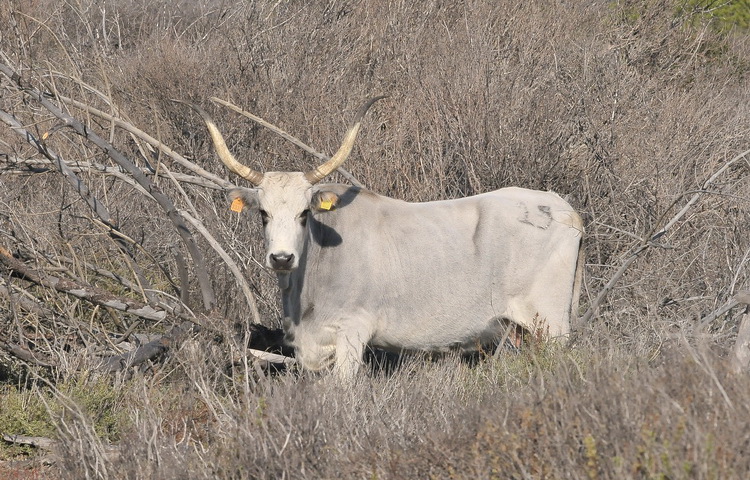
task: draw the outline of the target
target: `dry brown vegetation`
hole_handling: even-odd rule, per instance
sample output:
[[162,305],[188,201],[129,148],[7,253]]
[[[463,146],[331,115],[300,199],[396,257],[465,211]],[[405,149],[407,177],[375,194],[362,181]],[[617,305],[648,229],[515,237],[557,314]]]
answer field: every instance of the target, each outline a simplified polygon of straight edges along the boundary
[[[565,2],[320,1],[12,0],[0,4],[0,83],[0,217],[0,247],[10,254],[0,266],[0,433],[56,439],[46,454],[8,441],[0,447],[0,478],[743,478],[750,469],[750,380],[727,366],[743,306],[720,311],[741,290],[750,288],[750,159],[739,155],[750,149],[750,40],[746,32],[716,29],[695,9],[678,10],[676,1]],[[390,95],[369,111],[347,169],[373,191],[411,201],[451,198],[513,185],[566,194],[585,219],[587,262],[581,316],[625,262],[632,262],[565,349],[538,345],[471,364],[454,359],[409,358],[398,370],[363,373],[349,390],[329,378],[285,372],[268,376],[245,355],[253,298],[263,325],[278,327],[280,314],[275,280],[259,266],[260,222],[239,220],[229,209],[223,181],[236,182],[215,158],[200,118],[174,99],[198,103],[216,118],[236,156],[261,171],[309,168],[314,160],[281,138],[207,99],[215,95],[273,122],[322,152],[332,153],[360,103],[377,94]],[[139,129],[219,178],[211,185],[155,146],[77,101]],[[117,356],[166,332],[159,354],[136,368],[120,369]],[[82,133],[98,135],[153,182],[155,202],[111,154]],[[189,217],[205,228],[241,271],[253,295],[243,295],[237,279]],[[166,313],[149,320],[110,306],[107,295]],[[74,296],[53,287],[50,276],[101,297]],[[43,153],[62,159],[81,183],[75,187]],[[54,117],[37,94],[81,126]],[[111,359],[114,373],[101,371],[101,358]],[[35,271],[49,282],[30,281]],[[98,214],[85,200],[96,198]]]

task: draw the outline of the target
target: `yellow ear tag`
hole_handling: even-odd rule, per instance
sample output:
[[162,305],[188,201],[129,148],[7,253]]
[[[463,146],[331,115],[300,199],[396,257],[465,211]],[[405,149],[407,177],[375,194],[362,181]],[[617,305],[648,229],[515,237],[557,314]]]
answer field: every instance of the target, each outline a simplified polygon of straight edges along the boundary
[[328,211],[332,209],[333,203],[331,200],[321,200],[320,205],[320,209]]
[[233,201],[230,207],[230,210],[234,212],[241,213],[244,207],[244,202],[242,198],[238,197],[233,200]]

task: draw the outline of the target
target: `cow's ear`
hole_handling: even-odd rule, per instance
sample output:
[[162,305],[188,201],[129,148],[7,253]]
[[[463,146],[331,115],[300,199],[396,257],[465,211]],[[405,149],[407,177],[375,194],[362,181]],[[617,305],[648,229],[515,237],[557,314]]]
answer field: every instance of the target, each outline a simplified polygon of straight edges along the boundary
[[311,210],[317,212],[330,211],[335,209],[338,203],[339,199],[338,195],[336,193],[329,191],[318,191],[313,194],[313,197],[311,203]]
[[235,188],[229,191],[229,198],[231,201],[230,209],[235,212],[240,213],[246,208],[250,208],[251,209],[256,208],[258,203],[257,190],[253,189],[239,188]]

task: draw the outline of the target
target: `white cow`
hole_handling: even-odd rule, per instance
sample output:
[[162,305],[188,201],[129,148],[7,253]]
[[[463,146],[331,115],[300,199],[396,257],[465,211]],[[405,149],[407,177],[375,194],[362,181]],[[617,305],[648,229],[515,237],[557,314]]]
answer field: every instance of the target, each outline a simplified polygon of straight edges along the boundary
[[211,118],[197,107],[207,125],[219,157],[230,170],[254,183],[255,189],[235,189],[230,194],[235,203],[259,211],[264,225],[267,265],[277,273],[283,298],[285,337],[304,369],[319,370],[332,366],[341,377],[352,378],[360,366],[364,348],[368,345],[388,350],[444,351],[450,349],[473,350],[497,341],[511,326],[556,339],[569,335],[571,316],[576,314],[582,273],[581,243],[584,225],[575,210],[555,193],[511,187],[467,198],[421,203],[407,203],[352,186],[317,183],[342,164],[352,150],[362,117],[376,97],[362,107],[335,156],[311,172],[256,172],[235,160]]

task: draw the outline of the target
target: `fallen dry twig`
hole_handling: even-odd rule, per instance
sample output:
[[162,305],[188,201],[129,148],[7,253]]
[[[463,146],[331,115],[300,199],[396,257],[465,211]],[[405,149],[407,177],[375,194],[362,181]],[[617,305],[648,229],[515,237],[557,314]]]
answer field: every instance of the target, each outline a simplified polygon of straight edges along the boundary
[[54,440],[46,437],[29,436],[10,434],[3,434],[2,438],[5,442],[21,445],[27,445],[46,450],[52,450],[58,442]]
[[0,338],[0,348],[8,353],[25,362],[30,364],[48,368],[53,367],[53,364],[48,360],[39,358],[39,355],[32,352],[26,348],[16,344],[10,343]]
[[147,304],[131,299],[114,295],[102,289],[73,280],[61,278],[33,269],[17,259],[5,248],[0,245],[0,261],[5,267],[16,275],[33,283],[60,291],[101,306],[108,307],[146,319],[160,322],[166,318],[167,312],[163,310],[158,310]]
[[173,327],[167,333],[152,341],[140,346],[134,350],[120,355],[111,356],[104,359],[99,369],[106,373],[114,373],[125,370],[129,367],[138,366],[161,355],[180,343],[185,334],[191,331],[194,324],[187,321]]

